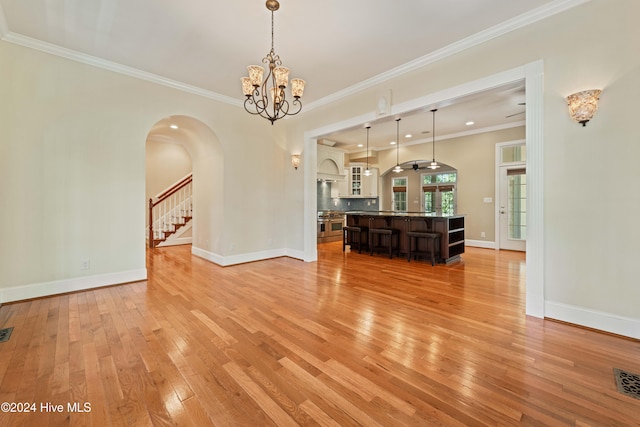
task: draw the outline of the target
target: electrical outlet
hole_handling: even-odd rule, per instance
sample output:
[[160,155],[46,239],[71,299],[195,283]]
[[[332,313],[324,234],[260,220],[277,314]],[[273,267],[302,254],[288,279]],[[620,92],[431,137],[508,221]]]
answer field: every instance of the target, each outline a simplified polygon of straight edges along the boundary
[[486,236],[486,234],[483,230],[480,234],[481,238],[485,238]]
[[81,261],[81,270],[86,270],[90,269],[90,264],[91,264],[89,259],[85,259]]

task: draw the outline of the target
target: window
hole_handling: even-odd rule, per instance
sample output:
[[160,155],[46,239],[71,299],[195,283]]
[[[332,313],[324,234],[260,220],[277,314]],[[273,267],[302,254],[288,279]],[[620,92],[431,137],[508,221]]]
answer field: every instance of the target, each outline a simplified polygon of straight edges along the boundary
[[408,180],[407,177],[400,177],[398,178],[392,178],[392,207],[393,211],[407,212],[407,184]]
[[455,215],[457,208],[456,186],[457,182],[457,172],[445,172],[441,173],[422,174],[423,204],[424,212],[433,212],[439,215]]

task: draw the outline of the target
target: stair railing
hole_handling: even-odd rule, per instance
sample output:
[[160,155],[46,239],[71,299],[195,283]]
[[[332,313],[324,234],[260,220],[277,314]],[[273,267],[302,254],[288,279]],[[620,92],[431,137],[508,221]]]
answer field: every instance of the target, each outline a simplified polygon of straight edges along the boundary
[[148,209],[149,215],[148,242],[150,248],[154,248],[156,244],[164,240],[176,231],[178,227],[189,221],[192,217],[192,174],[188,175],[154,198],[149,199]]

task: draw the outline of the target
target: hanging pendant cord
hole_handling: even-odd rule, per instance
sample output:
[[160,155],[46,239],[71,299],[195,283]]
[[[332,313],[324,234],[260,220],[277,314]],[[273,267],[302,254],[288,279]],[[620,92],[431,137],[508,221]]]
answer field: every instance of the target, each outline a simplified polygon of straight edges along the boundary
[[272,28],[271,30],[272,42],[271,46],[271,50],[274,51],[274,12],[272,9],[271,24]]
[[435,162],[435,113],[437,110],[438,109],[435,109],[431,110],[433,114],[432,133],[432,153],[433,153],[432,157],[432,161]]
[[397,166],[399,166],[399,122],[401,119],[399,118],[396,120],[397,124],[397,136],[396,140],[397,150]]

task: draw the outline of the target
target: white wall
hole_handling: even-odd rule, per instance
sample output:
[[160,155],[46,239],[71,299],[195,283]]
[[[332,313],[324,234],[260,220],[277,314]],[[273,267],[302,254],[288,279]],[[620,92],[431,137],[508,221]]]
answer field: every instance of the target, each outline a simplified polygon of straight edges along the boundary
[[[193,163],[194,176],[199,173],[202,185],[196,208],[202,210],[193,248],[224,264],[233,262],[238,255],[251,258],[264,255],[270,244],[284,253],[283,219],[278,211],[282,206],[284,183],[282,169],[285,157],[281,143],[276,143],[270,123],[247,115],[242,109],[5,42],[0,42],[0,182],[2,205],[0,217],[0,302],[9,301],[145,278],[145,139],[155,123],[170,115],[186,115],[203,124],[196,138],[207,142],[197,149],[198,160]],[[80,269],[85,260],[90,260],[90,269]]]
[[[394,102],[393,109],[416,98],[433,98],[446,89],[542,60],[544,65],[543,121],[544,225],[544,244],[543,248],[545,316],[640,338],[640,318],[638,307],[640,292],[634,266],[639,256],[640,225],[636,218],[640,207],[640,200],[631,189],[640,185],[640,170],[636,164],[640,151],[634,120],[634,100],[640,98],[640,57],[637,52],[640,29],[635,20],[640,14],[640,2],[633,0],[593,0],[555,16],[499,37],[352,96],[304,114],[289,127],[291,141],[304,141],[305,132],[312,133],[336,123],[360,124],[375,118],[375,94],[382,90],[392,90]],[[583,128],[568,117],[565,96],[576,91],[602,87],[601,106],[594,120]],[[291,220],[296,227],[304,228],[305,224],[299,222],[299,200],[290,200],[293,213]],[[290,244],[303,249],[305,240],[298,238]],[[302,158],[313,159],[315,154],[307,151]]]
[[192,164],[190,156],[188,152],[182,144],[178,142],[173,142],[155,141],[149,138],[146,143],[145,158],[146,180],[146,195],[145,200],[152,198],[168,188],[182,178],[192,172]]

